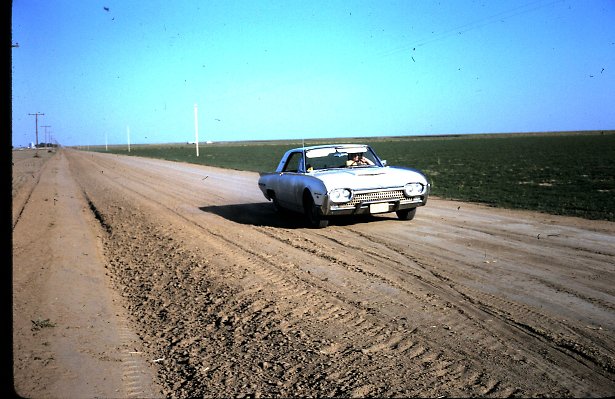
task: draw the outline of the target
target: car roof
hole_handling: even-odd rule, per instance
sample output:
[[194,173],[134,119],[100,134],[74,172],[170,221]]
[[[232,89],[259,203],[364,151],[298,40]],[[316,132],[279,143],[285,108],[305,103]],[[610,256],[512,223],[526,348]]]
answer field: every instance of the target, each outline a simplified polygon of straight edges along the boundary
[[370,147],[366,144],[331,144],[327,145],[320,145],[301,147],[295,148],[289,151],[298,151],[305,150],[307,151],[316,149],[329,148],[343,149],[348,148],[366,147],[366,148]]

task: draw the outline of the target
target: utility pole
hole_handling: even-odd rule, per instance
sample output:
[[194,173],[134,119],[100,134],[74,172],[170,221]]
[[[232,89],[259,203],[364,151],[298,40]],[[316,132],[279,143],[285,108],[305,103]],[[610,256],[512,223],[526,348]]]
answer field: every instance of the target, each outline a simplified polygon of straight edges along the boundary
[[38,117],[39,115],[43,116],[46,114],[37,112],[35,113],[29,113],[29,115],[31,115],[35,116],[36,124],[36,148],[38,148]]
[[195,131],[195,138],[196,152],[196,156],[199,157],[199,147],[198,128],[198,107],[196,103],[194,105],[194,111]]
[[49,143],[47,132],[47,128],[52,126],[48,125],[41,125],[41,127],[45,128],[45,146],[47,149],[48,145],[48,141]]

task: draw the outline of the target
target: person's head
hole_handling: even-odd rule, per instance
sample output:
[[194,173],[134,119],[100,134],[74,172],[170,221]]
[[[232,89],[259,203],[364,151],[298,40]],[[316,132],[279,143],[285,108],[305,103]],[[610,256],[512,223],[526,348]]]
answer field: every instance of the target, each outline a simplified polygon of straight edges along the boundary
[[354,160],[358,160],[362,158],[362,154],[358,153],[354,153],[350,154],[350,159]]

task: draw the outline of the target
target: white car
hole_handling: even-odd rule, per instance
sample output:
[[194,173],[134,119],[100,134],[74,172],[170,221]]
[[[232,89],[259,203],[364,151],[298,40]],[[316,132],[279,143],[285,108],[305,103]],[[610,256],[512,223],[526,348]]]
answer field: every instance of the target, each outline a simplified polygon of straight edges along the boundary
[[336,144],[296,148],[285,152],[275,172],[261,175],[258,182],[259,187],[267,199],[272,201],[277,210],[289,210],[304,213],[310,226],[315,227],[327,227],[330,216],[343,215],[374,214],[396,212],[399,219],[410,220],[414,218],[417,207],[425,205],[430,191],[430,184],[424,174],[417,170],[407,168],[386,166],[386,161],[381,160],[367,144]]

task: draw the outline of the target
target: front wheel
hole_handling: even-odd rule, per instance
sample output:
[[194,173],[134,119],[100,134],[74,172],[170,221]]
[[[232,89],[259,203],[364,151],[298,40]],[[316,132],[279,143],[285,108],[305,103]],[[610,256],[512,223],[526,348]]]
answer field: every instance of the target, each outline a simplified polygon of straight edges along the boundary
[[304,196],[304,212],[308,225],[313,228],[323,228],[328,226],[329,221],[321,215],[318,209],[315,205],[311,194],[307,193]]
[[405,209],[396,211],[397,217],[401,220],[412,220],[415,216],[416,212],[416,208],[411,208],[409,209]]

